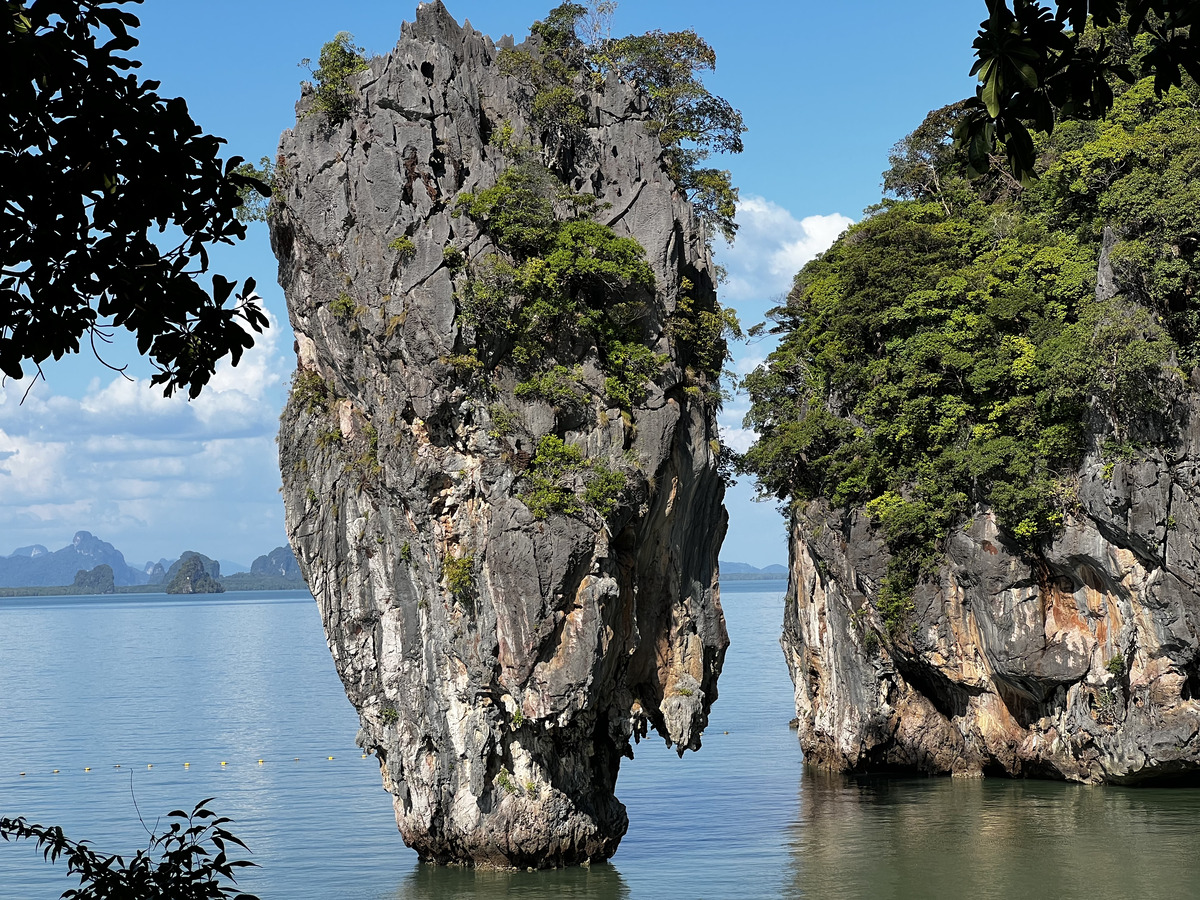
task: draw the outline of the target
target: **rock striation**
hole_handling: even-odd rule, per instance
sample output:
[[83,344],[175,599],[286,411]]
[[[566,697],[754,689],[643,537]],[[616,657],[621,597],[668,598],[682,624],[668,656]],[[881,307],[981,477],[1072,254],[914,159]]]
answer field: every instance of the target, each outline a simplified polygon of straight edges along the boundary
[[[728,641],[718,595],[717,554],[726,526],[713,401],[688,378],[668,326],[684,287],[713,294],[713,268],[699,224],[664,169],[661,144],[646,128],[646,108],[636,91],[615,79],[576,88],[586,118],[583,139],[559,165],[571,187],[600,199],[598,219],[644,246],[658,286],[644,321],[644,342],[668,360],[630,410],[607,405],[594,347],[581,346],[571,363],[589,392],[581,410],[515,397],[516,375],[503,366],[490,373],[486,397],[461,363],[474,338],[458,315],[466,270],[496,251],[491,239],[466,215],[455,216],[455,197],[494,186],[508,163],[492,137],[507,124],[518,141],[546,142],[530,122],[527,88],[497,70],[497,46],[435,2],[422,4],[393,51],[353,78],[355,109],[340,125],[314,114],[311,90],[300,99],[297,126],[282,136],[270,233],[296,339],[298,371],[278,438],[287,529],[302,571],[318,603],[334,661],[361,721],[359,744],[377,756],[402,836],[426,862],[539,867],[576,864],[611,857],[628,825],[625,809],[613,794],[620,760],[651,727],[679,750],[699,748]],[[538,518],[522,499],[531,458],[548,433],[625,476],[606,516],[588,508]]]
[[[889,557],[882,536],[862,510],[834,511],[823,501],[796,508],[791,517],[790,578],[782,643],[793,679],[801,745],[810,765],[844,771],[894,769],[966,776],[997,774],[1058,778],[1089,783],[1133,783],[1200,772],[1200,401],[1200,375],[1196,375],[1165,421],[1122,424],[1123,436],[1136,453],[1105,452],[1115,423],[1093,422],[1091,448],[1077,474],[1077,504],[1056,539],[1036,560],[1020,554],[984,505],[947,541],[945,560],[934,578],[917,588],[913,620],[889,638],[871,600],[882,581]],[[1107,237],[1098,280],[1098,295],[1112,290]]]

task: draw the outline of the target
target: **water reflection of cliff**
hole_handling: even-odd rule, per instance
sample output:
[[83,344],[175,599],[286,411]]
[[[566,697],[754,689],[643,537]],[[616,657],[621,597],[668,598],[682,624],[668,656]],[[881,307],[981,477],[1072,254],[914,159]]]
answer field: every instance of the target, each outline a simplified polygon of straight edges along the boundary
[[998,898],[1043,897],[1065,898],[1196,897],[1200,891],[1200,854],[1196,853],[1196,824],[1200,819],[1200,791],[1072,786],[1049,782],[999,780],[854,778],[808,772],[800,787],[800,816],[792,828],[792,873],[788,896],[819,898]]
[[602,864],[593,866],[531,872],[519,871],[502,871],[419,865],[411,871],[395,894],[388,895],[380,900],[483,900],[487,898],[519,898],[523,900],[552,900],[577,898],[591,900],[630,900],[630,892],[620,873],[611,864]]

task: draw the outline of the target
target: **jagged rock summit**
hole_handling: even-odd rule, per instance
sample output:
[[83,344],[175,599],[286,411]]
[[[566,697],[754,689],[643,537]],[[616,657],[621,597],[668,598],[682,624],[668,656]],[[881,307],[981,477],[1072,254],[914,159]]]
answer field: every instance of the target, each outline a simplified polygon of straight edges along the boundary
[[[355,104],[340,124],[314,112],[312,90],[299,102],[297,126],[282,137],[270,230],[297,342],[298,373],[281,425],[279,446],[289,538],[321,612],[335,664],[361,720],[359,743],[377,755],[401,833],[424,861],[502,866],[565,866],[611,857],[628,825],[624,806],[613,796],[618,766],[634,740],[653,728],[680,751],[699,747],[728,641],[717,591],[717,554],[726,526],[713,397],[688,369],[670,326],[687,302],[715,297],[712,261],[692,210],[665,171],[662,146],[646,127],[647,110],[635,90],[614,78],[572,87],[585,119],[579,140],[565,144],[531,125],[528,88],[497,69],[497,46],[436,3],[422,4],[393,51],[350,80]],[[656,288],[639,296],[638,338],[661,362],[625,405],[614,400],[596,347],[586,337],[552,352],[569,389],[553,401],[524,389],[511,363],[474,356],[479,327],[463,321],[462,299],[498,247],[478,221],[457,213],[456,199],[494,186],[514,160],[495,138],[502,131],[509,145],[533,145],[569,189],[598,197],[594,219],[644,246]]]

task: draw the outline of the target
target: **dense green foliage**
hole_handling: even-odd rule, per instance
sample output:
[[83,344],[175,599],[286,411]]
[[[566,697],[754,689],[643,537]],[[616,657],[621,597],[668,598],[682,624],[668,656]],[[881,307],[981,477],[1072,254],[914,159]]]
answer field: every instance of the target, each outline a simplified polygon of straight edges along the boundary
[[[578,516],[586,509],[591,509],[605,519],[617,508],[620,493],[628,486],[626,476],[601,462],[584,458],[581,448],[566,443],[555,435],[546,435],[541,439],[526,475],[528,489],[520,497],[536,518],[543,519],[552,513]],[[584,486],[582,499],[576,494],[575,485],[580,481]]]
[[[612,229],[586,217],[595,198],[570,195],[549,171],[525,153],[503,173],[494,187],[458,198],[459,207],[491,235],[501,253],[492,254],[475,267],[460,296],[461,321],[475,330],[478,356],[488,371],[501,363],[513,364],[524,379],[518,396],[540,398],[558,407],[583,409],[587,399],[578,375],[565,367],[575,362],[580,349],[595,345],[602,370],[611,378],[610,399],[627,408],[643,392],[645,382],[667,362],[643,344],[642,319],[655,291],[655,278],[636,239],[618,237]],[[573,204],[577,214],[563,221],[555,216],[554,199]]]
[[[139,43],[130,33],[140,21],[120,6],[132,0],[61,0],[57,2],[6,2],[0,12],[0,182],[5,188],[0,211],[0,374],[21,379],[27,366],[80,351],[82,342],[106,341],[109,327],[121,327],[136,335],[138,351],[158,369],[151,382],[197,397],[223,357],[236,363],[267,323],[250,278],[235,296],[236,283],[214,274],[211,293],[200,285],[211,245],[239,241],[247,232],[237,217],[249,190],[269,195],[270,187],[240,169],[238,156],[223,162],[218,155],[224,140],[203,133],[191,117],[184,99],[159,97],[156,81],[141,81],[129,71],[141,65],[123,54]],[[179,231],[165,251],[154,242],[152,228],[164,233],[170,227]]]
[[79,877],[80,887],[62,893],[63,900],[258,900],[255,896],[236,890],[235,870],[255,864],[228,855],[236,846],[246,850],[245,844],[225,827],[232,820],[217,816],[206,808],[209,799],[202,801],[189,813],[177,809],[169,813],[170,822],[163,831],[152,834],[148,847],[130,858],[98,852],[86,842],[76,842],[65,837],[61,828],[40,826],[19,818],[0,818],[0,838],[6,841],[28,840],[33,842],[49,862],[66,861],[69,876]]
[[[1101,119],[1113,105],[1117,80],[1132,84],[1136,72],[1153,78],[1153,88],[1161,97],[1171,86],[1181,86],[1185,75],[1200,80],[1200,34],[1191,27],[1200,23],[1200,6],[1193,0],[1060,0],[1053,7],[1036,0],[987,0],[988,18],[983,21],[974,44],[977,60],[971,72],[981,81],[958,132],[959,143],[968,149],[973,170],[984,173],[990,166],[992,154],[1001,146],[1016,177],[1027,182],[1036,170],[1035,139],[1030,127],[1049,133],[1060,118]],[[1137,60],[1130,59],[1128,50],[1138,46]]]
[[[662,142],[670,175],[690,199],[699,217],[730,240],[734,237],[737,194],[728,171],[702,165],[714,153],[740,153],[743,149],[741,134],[746,130],[740,113],[725,100],[707,91],[700,74],[716,69],[716,52],[692,30],[668,33],[657,31],[615,39],[607,37],[607,20],[616,4],[597,3],[589,7],[567,2],[553,8],[544,20],[534,23],[530,32],[541,44],[534,52],[511,48],[501,51],[497,62],[504,73],[516,77],[528,87],[531,120],[546,131],[556,151],[573,150],[584,136],[584,110],[577,97],[578,87],[602,86],[605,74],[611,71],[626,81],[635,81],[646,93],[651,117],[650,126]],[[586,43],[577,33],[583,27]]]
[[447,557],[443,563],[443,574],[450,592],[455,598],[462,600],[469,600],[474,597],[475,592],[474,559],[471,555],[459,558]]
[[333,39],[322,46],[316,69],[311,68],[311,61],[306,58],[299,64],[309,70],[314,80],[315,97],[309,114],[318,113],[324,115],[331,124],[338,124],[348,118],[353,110],[355,94],[348,81],[352,76],[367,69],[363,48],[355,45],[353,35],[348,32],[339,32]]
[[[918,580],[938,564],[947,532],[980,502],[990,504],[1000,525],[1017,545],[1035,555],[1073,509],[1074,478],[1089,436],[1089,423],[1107,420],[1112,442],[1123,443],[1127,422],[1162,410],[1179,380],[1172,360],[1196,361],[1197,193],[1193,174],[1200,169],[1200,116],[1194,84],[1159,97],[1148,79],[1120,95],[1108,121],[1068,123],[1038,140],[1041,178],[1028,190],[996,176],[971,181],[968,163],[949,143],[959,106],[940,111],[897,147],[884,183],[905,200],[887,202],[799,274],[785,305],[772,313],[782,340],[766,365],[745,380],[753,405],[747,420],[761,436],[744,461],[767,493],[799,502],[822,497],[839,508],[863,507],[882,528],[893,556],[876,604],[892,628],[904,619]],[[1119,237],[1111,256],[1121,294],[1099,301],[1094,288],[1101,243],[1106,226]]]

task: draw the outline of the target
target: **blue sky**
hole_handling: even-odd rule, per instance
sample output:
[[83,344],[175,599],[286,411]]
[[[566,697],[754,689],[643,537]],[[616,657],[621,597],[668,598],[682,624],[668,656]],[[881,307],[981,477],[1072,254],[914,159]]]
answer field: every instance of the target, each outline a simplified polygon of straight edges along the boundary
[[[731,276],[723,297],[751,325],[788,289],[794,273],[876,200],[890,145],[921,122],[927,111],[972,92],[970,42],[986,11],[983,0],[938,0],[917,4],[864,0],[718,3],[707,0],[623,0],[613,21],[614,34],[693,28],[713,44],[719,65],[707,84],[741,110],[749,127],[744,154],[724,160],[741,191],[739,240],[718,253]],[[234,278],[255,275],[275,327],[235,369],[224,368],[199,400],[165,399],[145,384],[150,371],[120,339],[108,354],[139,380],[126,382],[87,354],[45,368],[49,382],[35,385],[22,405],[27,383],[0,385],[0,555],[30,542],[60,548],[81,528],[112,542],[136,565],[190,549],[245,563],[285,541],[274,438],[295,357],[265,226],[253,225],[247,241],[214,255],[215,270]],[[229,140],[228,152],[253,159],[273,154],[281,131],[292,125],[304,57],[317,57],[321,44],[344,29],[371,53],[386,53],[398,38],[401,21],[415,16],[412,2],[323,2],[148,0],[138,7],[141,77],[160,80],[163,96],[183,96],[200,126]],[[750,485],[739,485],[727,498],[732,523],[721,558],[763,565],[787,560],[783,521],[772,503],[753,503]],[[553,3],[524,0],[446,0],[451,13],[496,38],[510,32],[520,40]],[[729,441],[743,450],[750,437],[739,429],[746,403],[737,397],[721,416]],[[763,357],[765,346],[736,347],[736,368],[746,372]]]

